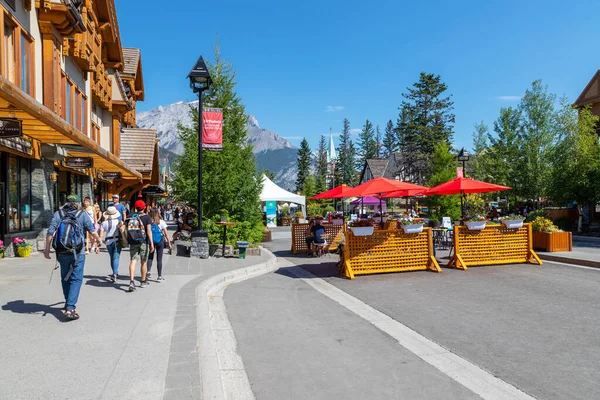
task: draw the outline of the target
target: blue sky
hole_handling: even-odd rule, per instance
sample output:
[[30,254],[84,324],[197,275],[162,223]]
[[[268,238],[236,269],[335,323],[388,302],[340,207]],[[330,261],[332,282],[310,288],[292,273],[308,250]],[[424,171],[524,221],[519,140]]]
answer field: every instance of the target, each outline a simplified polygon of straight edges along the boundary
[[470,146],[474,124],[482,120],[491,126],[501,107],[518,104],[519,98],[535,79],[541,78],[553,93],[564,94],[573,102],[599,67],[597,43],[600,32],[600,2],[580,0],[571,3],[553,0],[535,1],[380,1],[369,2],[350,0],[257,1],[147,0],[116,0],[123,46],[142,48],[146,101],[138,105],[140,112],[182,100],[195,100],[185,77],[200,54],[211,59],[217,36],[224,56],[236,67],[238,84],[237,89],[249,113],[254,114],[262,127],[272,130],[296,144],[304,137],[316,148],[320,134],[340,131],[343,117],[350,120],[352,128],[360,129],[367,118],[383,128],[389,119],[396,121],[403,92],[417,80],[421,71],[439,74],[446,83],[455,103],[455,147]]

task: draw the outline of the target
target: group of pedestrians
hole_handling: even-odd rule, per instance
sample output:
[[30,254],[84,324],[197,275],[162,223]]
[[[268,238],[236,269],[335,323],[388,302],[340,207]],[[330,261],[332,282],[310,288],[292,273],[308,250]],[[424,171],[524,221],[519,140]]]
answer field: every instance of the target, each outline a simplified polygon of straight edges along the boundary
[[55,248],[57,263],[55,269],[60,268],[61,281],[63,293],[65,299],[64,314],[69,321],[79,319],[76,306],[83,279],[86,256],[91,251],[98,254],[102,243],[105,242],[110,259],[110,272],[109,279],[113,282],[118,282],[120,258],[122,249],[129,247],[131,259],[129,266],[129,281],[128,292],[133,292],[137,289],[134,278],[137,261],[140,260],[141,283],[139,287],[143,288],[149,285],[148,280],[154,257],[157,262],[156,268],[158,275],[156,282],[160,283],[164,281],[163,272],[163,254],[165,247],[172,248],[166,224],[158,208],[147,209],[145,202],[141,199],[135,202],[133,211],[129,216],[127,210],[119,201],[119,195],[113,195],[113,201],[103,214],[98,207],[92,206],[89,198],[85,198],[82,205],[81,198],[76,194],[72,194],[67,197],[67,203],[55,213],[47,232],[44,256],[51,260],[50,247]]

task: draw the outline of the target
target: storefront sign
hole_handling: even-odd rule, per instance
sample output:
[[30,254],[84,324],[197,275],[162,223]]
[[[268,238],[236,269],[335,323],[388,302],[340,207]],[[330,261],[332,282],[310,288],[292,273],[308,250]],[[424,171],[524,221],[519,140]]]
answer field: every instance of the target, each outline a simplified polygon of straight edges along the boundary
[[0,118],[0,138],[4,138],[21,137],[22,135],[22,121],[17,119],[11,118]]
[[276,222],[277,215],[276,201],[267,201],[266,204],[266,211],[267,227],[276,227],[277,225],[277,220]]
[[218,108],[208,108],[203,110],[202,125],[202,146],[204,150],[218,151],[222,150],[222,138],[223,116],[222,109]]
[[118,180],[122,179],[122,173],[120,172],[103,172],[103,179],[110,180]]
[[76,168],[92,168],[93,166],[93,159],[90,157],[66,157],[64,161],[64,165],[67,167]]

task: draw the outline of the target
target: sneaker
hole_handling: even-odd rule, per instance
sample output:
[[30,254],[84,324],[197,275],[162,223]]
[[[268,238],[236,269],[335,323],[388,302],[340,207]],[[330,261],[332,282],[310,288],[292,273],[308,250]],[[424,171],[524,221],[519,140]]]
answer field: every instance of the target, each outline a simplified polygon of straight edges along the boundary
[[152,275],[151,272],[147,272],[147,279],[150,279],[151,275]]
[[143,281],[142,281],[140,286],[141,288],[145,288],[145,287],[149,286],[149,284],[147,280]]
[[134,281],[131,281],[129,285],[128,291],[130,292],[134,292],[136,289]]
[[117,276],[116,274],[112,274],[111,276],[110,274],[110,278],[113,283],[115,283],[117,280]]
[[79,315],[75,310],[71,309],[67,309],[64,314],[67,320],[75,320],[79,319]]
[[157,279],[157,283],[160,283],[165,281],[165,279],[161,276],[160,275]]

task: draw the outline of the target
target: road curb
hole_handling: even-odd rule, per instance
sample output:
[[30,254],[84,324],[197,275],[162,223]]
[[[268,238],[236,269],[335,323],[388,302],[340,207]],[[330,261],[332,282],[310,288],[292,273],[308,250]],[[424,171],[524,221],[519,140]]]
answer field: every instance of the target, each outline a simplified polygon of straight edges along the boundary
[[216,275],[202,282],[196,289],[197,311],[197,336],[202,394],[203,399],[217,400],[234,399],[255,399],[252,391],[241,359],[237,353],[237,345],[226,312],[222,297],[223,292],[228,285],[246,280],[276,270],[278,267],[276,255],[261,246],[261,250],[269,255],[269,259],[265,262]]
[[582,259],[572,258],[573,257],[554,255],[541,253],[537,253],[541,260],[577,265],[595,268],[600,268],[600,261]]

